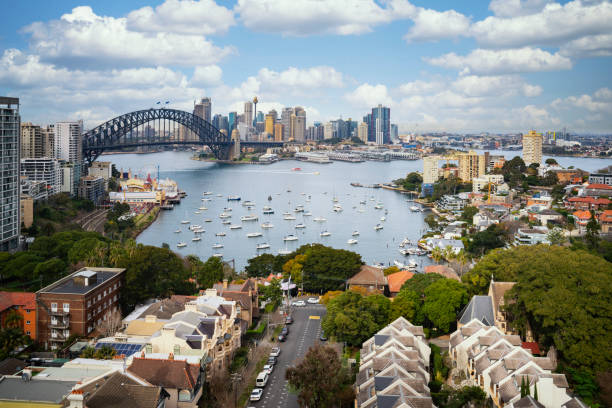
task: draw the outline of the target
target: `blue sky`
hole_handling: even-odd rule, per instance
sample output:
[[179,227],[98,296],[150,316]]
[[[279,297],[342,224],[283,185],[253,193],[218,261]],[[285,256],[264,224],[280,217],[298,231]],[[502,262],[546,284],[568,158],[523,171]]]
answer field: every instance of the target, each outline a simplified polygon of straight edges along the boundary
[[262,110],[300,105],[306,108],[308,123],[340,117],[358,119],[379,102],[391,107],[392,122],[400,124],[400,131],[521,132],[529,129],[554,130],[565,126],[573,132],[610,132],[612,128],[612,4],[608,1],[497,0],[476,2],[385,0],[273,0],[199,1],[168,0],[119,2],[33,1],[15,3],[0,16],[0,93],[21,98],[22,120],[43,124],[68,119],[83,119],[89,127],[122,113],[153,106],[157,100],[170,100],[173,107],[190,110],[195,98],[211,96],[214,114],[242,109],[243,102],[258,96]]

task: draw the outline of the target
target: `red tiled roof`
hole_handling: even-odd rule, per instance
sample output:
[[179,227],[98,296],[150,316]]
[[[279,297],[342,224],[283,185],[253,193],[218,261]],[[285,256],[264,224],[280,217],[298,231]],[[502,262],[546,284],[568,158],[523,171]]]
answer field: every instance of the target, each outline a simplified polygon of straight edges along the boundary
[[612,210],[606,210],[601,214],[600,215],[600,221],[604,222],[612,222]]
[[608,190],[612,190],[612,186],[604,184],[594,183],[593,183],[586,186],[587,189],[597,189]]
[[155,359],[134,357],[132,364],[128,369],[129,372],[134,374],[150,383],[150,384],[166,388],[183,389],[193,389],[196,384],[200,369],[199,365],[195,364],[190,364],[185,361],[169,359]]
[[403,284],[414,276],[414,273],[406,270],[401,271],[387,275],[389,290],[391,293],[395,293],[399,292]]
[[539,346],[537,342],[522,342],[522,348],[527,349],[531,351],[533,355],[540,355],[540,351]]
[[577,202],[594,204],[601,205],[606,205],[610,203],[610,200],[606,198],[583,197],[582,197],[572,197],[568,199],[568,202]]
[[348,280],[348,284],[359,285],[387,285],[387,280],[382,269],[382,268],[375,267],[366,265],[362,265],[360,271]]
[[427,265],[429,266],[425,266],[424,271],[426,274],[429,273],[436,273],[450,279],[453,279],[458,281],[460,280],[458,276],[455,271],[451,268],[447,266],[443,265]]
[[14,306],[21,306],[27,309],[36,309],[35,293],[25,292],[12,292],[0,291],[0,312]]
[[584,220],[588,220],[591,218],[591,214],[589,211],[583,210],[585,211],[575,211],[572,215],[577,218]]

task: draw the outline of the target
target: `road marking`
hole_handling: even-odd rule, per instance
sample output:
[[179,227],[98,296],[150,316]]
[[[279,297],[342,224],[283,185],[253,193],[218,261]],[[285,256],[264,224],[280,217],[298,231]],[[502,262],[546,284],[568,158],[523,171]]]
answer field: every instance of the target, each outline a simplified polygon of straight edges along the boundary
[[311,315],[310,314],[309,319],[314,320],[320,320],[320,316],[316,315]]

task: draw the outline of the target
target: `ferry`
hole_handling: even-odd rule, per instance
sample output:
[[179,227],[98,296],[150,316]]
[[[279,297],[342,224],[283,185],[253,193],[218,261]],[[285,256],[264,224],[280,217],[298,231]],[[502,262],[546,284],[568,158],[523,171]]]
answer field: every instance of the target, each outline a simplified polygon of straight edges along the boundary
[[192,241],[197,241],[195,242],[200,241],[201,241],[201,237],[197,236],[197,237],[192,238]]
[[326,218],[322,217],[315,217],[313,220],[313,221],[318,222],[323,222],[327,221]]
[[240,229],[243,227],[240,225],[231,225],[229,228],[232,230]]
[[215,234],[218,237],[222,237],[226,236],[226,233],[224,232],[219,232]]
[[187,246],[188,245],[184,242],[179,242],[177,245],[178,248],[182,248]]
[[360,234],[358,230],[354,230],[352,233],[352,236],[359,236]]
[[261,237],[262,235],[262,233],[260,232],[251,232],[253,233],[248,233],[247,236],[248,238],[252,238]]
[[374,230],[378,231],[379,230],[383,229],[383,226],[381,224],[377,224],[374,228]]
[[213,249],[217,249],[225,247],[224,246],[224,245],[219,243],[215,243],[212,247]]
[[274,226],[274,225],[268,222],[261,224],[261,228],[267,229],[275,227]]
[[347,242],[347,244],[352,245],[357,244],[358,242],[358,240],[356,239],[349,239]]
[[256,249],[259,250],[266,249],[270,248],[270,245],[266,243],[260,243],[262,244],[257,244]]
[[329,236],[332,234],[328,231],[324,231],[320,233],[321,238],[322,237]]
[[229,195],[227,198],[228,201],[240,201],[241,199],[241,197],[237,195]]
[[219,217],[220,218],[222,219],[231,218],[232,215],[224,212],[225,213],[220,214]]
[[294,241],[298,240],[298,237],[292,234],[286,236],[282,239],[285,241]]
[[257,221],[258,219],[259,218],[255,215],[252,214],[244,216],[241,217],[241,221]]
[[302,229],[307,227],[305,225],[300,223],[300,224],[295,225],[296,230],[297,229]]

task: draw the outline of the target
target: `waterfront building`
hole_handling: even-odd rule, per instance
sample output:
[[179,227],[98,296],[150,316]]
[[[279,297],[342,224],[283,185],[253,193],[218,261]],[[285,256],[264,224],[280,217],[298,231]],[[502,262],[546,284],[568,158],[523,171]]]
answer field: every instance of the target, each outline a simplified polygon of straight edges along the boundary
[[92,201],[95,205],[99,205],[104,200],[105,196],[105,190],[106,183],[103,177],[96,176],[86,176],[81,178],[79,187],[78,192],[78,197],[84,199]]
[[[60,164],[56,158],[43,157],[39,158],[22,158],[20,175],[31,182],[44,182],[48,195],[53,195],[59,193],[61,190],[61,184],[60,179],[61,175]],[[36,195],[29,194],[34,197]]]
[[7,319],[11,314],[15,313],[22,317],[18,329],[22,330],[23,334],[29,336],[32,340],[36,340],[37,336],[36,297],[35,293],[29,292],[10,292],[0,291],[0,328],[7,328]]
[[287,107],[282,109],[281,115],[281,119],[280,121],[283,126],[283,141],[288,141],[290,138],[290,128],[291,130],[290,124],[291,116],[294,112],[294,109],[290,107]]
[[363,122],[362,122],[358,125],[357,136],[363,143],[367,143],[368,139],[368,127],[367,123]]
[[38,319],[38,339],[39,343],[51,349],[55,349],[62,344],[73,334],[88,336],[104,321],[111,317],[111,313],[119,310],[119,298],[125,269],[117,268],[107,268],[85,267],[71,274],[36,292],[36,299]]
[[528,166],[533,163],[542,164],[542,134],[532,130],[522,136],[523,156],[523,160],[526,166]]
[[484,176],[486,170],[485,155],[480,155],[474,151],[471,151],[467,153],[462,153],[458,154],[459,178],[464,182],[472,182],[473,178]]
[[205,120],[210,123],[211,121],[212,103],[210,97],[204,97],[199,102],[194,104],[193,114]]
[[20,196],[20,185],[19,174],[20,162],[19,158],[20,148],[20,126],[19,99],[10,97],[0,97],[0,150],[2,154],[2,163],[4,175],[0,180],[0,251],[13,251],[17,249],[20,230],[19,200]]
[[423,158],[423,184],[432,184],[438,181],[439,177],[439,162],[442,158],[438,156],[427,156]]
[[275,123],[274,126],[274,139],[276,142],[280,142],[283,141],[283,132],[284,132],[282,123]]

